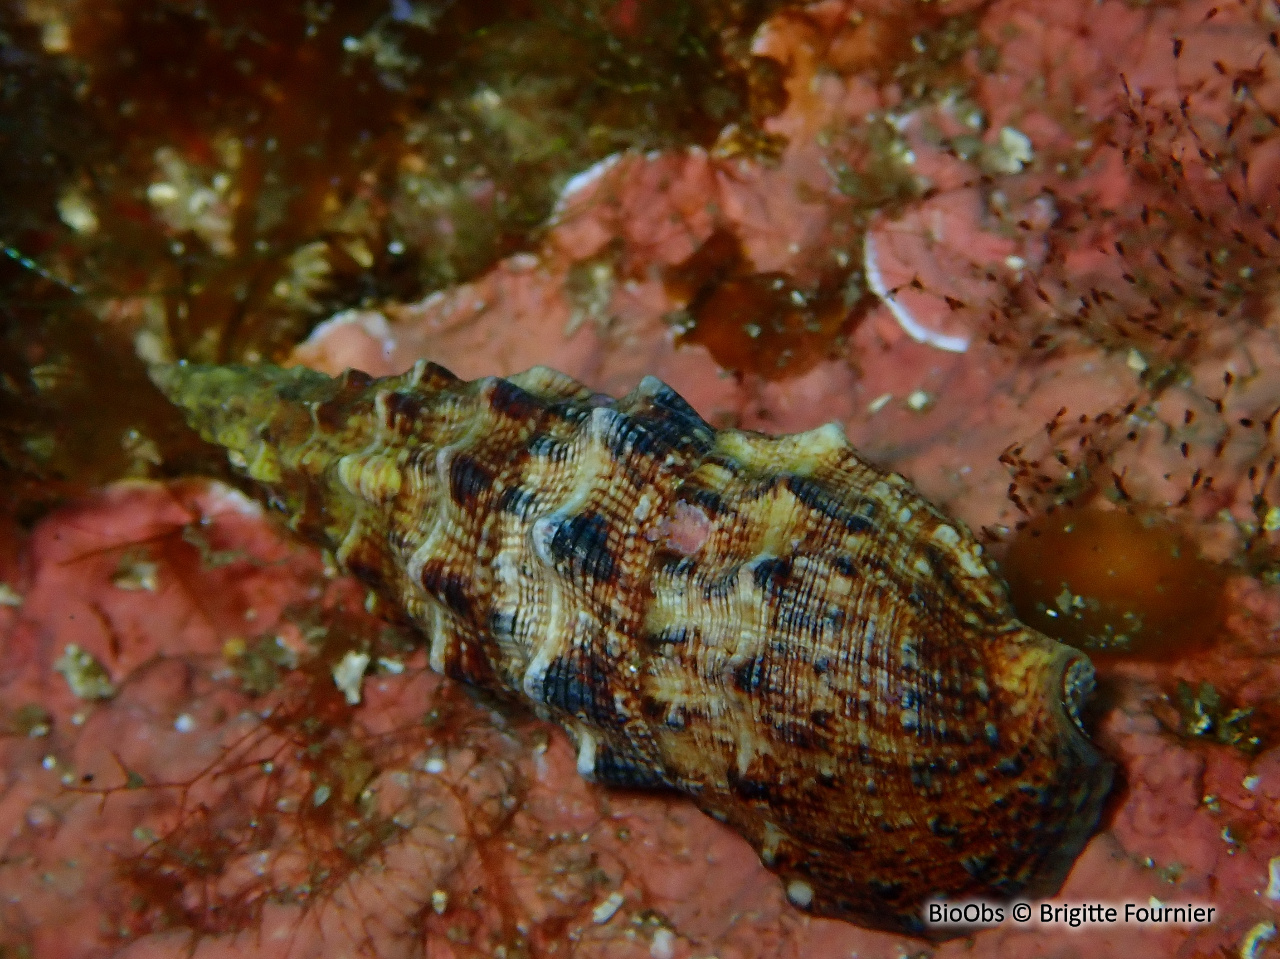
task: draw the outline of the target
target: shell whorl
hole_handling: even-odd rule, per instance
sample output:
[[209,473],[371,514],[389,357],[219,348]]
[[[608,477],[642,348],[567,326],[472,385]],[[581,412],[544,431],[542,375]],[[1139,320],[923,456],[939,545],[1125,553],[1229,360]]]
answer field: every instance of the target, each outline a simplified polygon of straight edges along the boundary
[[781,438],[709,427],[672,389],[651,377],[616,402],[546,368],[465,383],[431,363],[383,380],[350,371],[336,380],[305,369],[176,365],[154,370],[155,380],[206,437],[228,448],[234,463],[260,482],[298,528],[419,626],[433,669],[530,702],[572,736],[581,774],[613,786],[675,788],[743,835],[787,885],[793,902],[818,913],[925,935],[920,909],[926,899],[1051,894],[1094,828],[1113,770],[1082,733],[1078,713],[1093,681],[1088,659],[1017,622],[997,576],[966,529],[925,502],[905,480],[863,463],[835,425]]

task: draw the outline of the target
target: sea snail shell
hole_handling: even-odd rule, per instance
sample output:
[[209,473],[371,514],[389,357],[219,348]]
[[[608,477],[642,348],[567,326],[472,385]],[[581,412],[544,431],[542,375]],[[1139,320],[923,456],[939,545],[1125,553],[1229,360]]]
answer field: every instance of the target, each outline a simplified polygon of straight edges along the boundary
[[938,937],[955,932],[924,927],[921,908],[928,899],[1052,895],[1093,829],[1112,780],[1112,765],[1089,744],[1079,720],[1094,677],[1088,659],[1017,622],[998,578],[967,530],[932,507],[902,479],[862,462],[835,425],[781,438],[708,426],[673,390],[651,377],[616,402],[548,369],[467,382],[424,362],[403,376],[376,380],[355,371],[336,379],[302,368],[172,365],[152,370],[157,384],[287,512],[295,529],[329,549],[340,564],[401,609],[421,631],[432,667],[452,677],[531,702],[572,737],[581,775],[614,786],[677,789],[750,842],[799,908],[864,924]]

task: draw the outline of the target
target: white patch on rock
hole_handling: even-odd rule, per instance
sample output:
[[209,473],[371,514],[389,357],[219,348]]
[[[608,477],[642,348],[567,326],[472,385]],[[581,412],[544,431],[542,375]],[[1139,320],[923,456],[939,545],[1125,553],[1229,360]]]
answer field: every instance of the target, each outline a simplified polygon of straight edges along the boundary
[[652,959],[673,959],[675,952],[675,935],[670,929],[660,928],[654,933],[649,952]]
[[385,358],[390,358],[396,346],[396,341],[385,316],[380,312],[365,310],[349,309],[338,313],[316,326],[304,342],[302,348],[318,345],[337,329],[347,326],[357,326],[363,332],[378,342]]
[[577,771],[581,777],[587,780],[592,780],[594,776],[597,743],[592,733],[584,729],[578,729],[578,750],[576,762]]
[[557,222],[568,206],[576,196],[598,181],[619,162],[624,154],[620,152],[609,155],[570,178],[563,187],[555,204],[550,218],[552,223]]
[[332,669],[332,675],[336,686],[343,694],[348,704],[355,705],[361,703],[362,694],[361,690],[363,678],[371,659],[367,653],[348,651]]
[[969,346],[969,337],[943,334],[925,327],[897,299],[885,283],[879,267],[874,239],[869,231],[864,238],[864,273],[869,288],[886,307],[905,332],[914,340],[948,352],[966,352]]
[[594,908],[592,914],[592,921],[596,924],[605,924],[615,915],[624,902],[624,897],[619,891],[614,891]]
[[810,884],[800,879],[792,879],[786,887],[786,896],[792,904],[800,908],[807,908],[813,901],[814,890]]

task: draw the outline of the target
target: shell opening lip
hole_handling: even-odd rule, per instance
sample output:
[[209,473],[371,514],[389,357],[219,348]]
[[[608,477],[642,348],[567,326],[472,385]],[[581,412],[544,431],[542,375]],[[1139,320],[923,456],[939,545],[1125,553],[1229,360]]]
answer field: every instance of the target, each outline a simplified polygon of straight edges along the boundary
[[1077,653],[1066,663],[1062,676],[1062,701],[1064,709],[1074,725],[1083,735],[1088,736],[1083,720],[1084,709],[1096,689],[1096,679],[1094,667],[1086,656]]

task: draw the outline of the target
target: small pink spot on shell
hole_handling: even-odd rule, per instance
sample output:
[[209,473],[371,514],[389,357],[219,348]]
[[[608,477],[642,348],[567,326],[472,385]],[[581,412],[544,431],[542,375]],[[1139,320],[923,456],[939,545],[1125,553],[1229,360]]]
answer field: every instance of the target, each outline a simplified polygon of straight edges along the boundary
[[673,505],[664,523],[663,531],[667,545],[676,552],[688,556],[694,555],[702,548],[710,534],[711,526],[710,517],[699,507],[678,499]]

